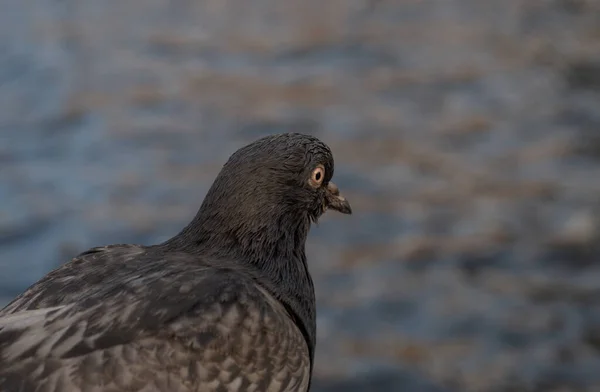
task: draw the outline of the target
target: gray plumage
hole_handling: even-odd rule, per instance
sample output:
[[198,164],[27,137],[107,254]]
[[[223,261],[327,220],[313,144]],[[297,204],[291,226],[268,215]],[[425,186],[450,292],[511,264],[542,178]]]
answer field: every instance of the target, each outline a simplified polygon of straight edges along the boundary
[[350,206],[330,180],[333,173],[333,160],[329,148],[314,137],[298,134],[282,134],[263,138],[237,151],[222,169],[192,222],[173,238],[159,245],[112,245],[90,249],[47,275],[0,311],[0,391],[227,391],[308,391],[310,383],[316,336],[314,287],[307,267],[304,246],[310,225],[328,208],[350,214]]

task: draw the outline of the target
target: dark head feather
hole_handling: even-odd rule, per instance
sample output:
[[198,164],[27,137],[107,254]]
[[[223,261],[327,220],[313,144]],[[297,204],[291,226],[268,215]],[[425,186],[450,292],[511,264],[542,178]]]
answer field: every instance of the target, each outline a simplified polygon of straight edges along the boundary
[[[234,253],[257,262],[290,255],[304,245],[311,222],[316,221],[325,210],[328,198],[328,185],[333,175],[334,167],[333,157],[330,148],[314,136],[295,133],[286,133],[264,137],[236,151],[223,167],[206,196],[196,217],[174,240],[181,245],[229,254]],[[323,185],[316,189],[307,184],[311,173],[319,164],[325,168]]]

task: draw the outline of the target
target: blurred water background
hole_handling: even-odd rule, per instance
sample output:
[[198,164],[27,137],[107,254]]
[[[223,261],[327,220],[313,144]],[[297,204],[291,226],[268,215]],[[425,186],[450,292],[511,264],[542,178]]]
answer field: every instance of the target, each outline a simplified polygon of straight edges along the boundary
[[336,160],[335,181],[350,200],[356,213],[351,217],[328,213],[310,235],[308,252],[318,300],[318,339],[314,391],[456,391],[479,392],[538,391],[600,391],[600,1],[594,0],[174,0],[2,0],[0,14],[0,303],[4,303],[51,269],[91,246],[113,243],[157,243],[176,233],[194,214],[221,165],[238,147],[263,135],[287,130],[315,134],[332,147]]

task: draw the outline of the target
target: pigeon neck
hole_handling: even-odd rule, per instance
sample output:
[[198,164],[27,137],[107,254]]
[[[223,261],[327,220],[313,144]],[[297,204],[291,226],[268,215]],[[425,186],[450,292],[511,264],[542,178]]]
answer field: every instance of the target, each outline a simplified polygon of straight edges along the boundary
[[288,211],[282,211],[276,216],[266,216],[250,219],[246,216],[240,215],[231,210],[226,214],[212,212],[216,209],[201,209],[193,221],[176,236],[166,243],[188,252],[217,256],[222,256],[243,260],[258,267],[262,272],[269,272],[280,267],[286,267],[287,263],[275,262],[275,260],[288,260],[295,265],[305,258],[305,244],[310,227],[310,220],[308,216]]

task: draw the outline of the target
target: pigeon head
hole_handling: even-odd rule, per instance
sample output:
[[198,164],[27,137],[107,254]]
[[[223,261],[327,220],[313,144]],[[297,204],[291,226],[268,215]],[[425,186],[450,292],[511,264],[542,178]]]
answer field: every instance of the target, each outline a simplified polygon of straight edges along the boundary
[[244,258],[266,260],[276,257],[291,257],[293,252],[304,251],[304,245],[311,222],[315,222],[326,210],[334,210],[347,214],[351,213],[350,203],[340,194],[337,186],[331,181],[334,170],[333,156],[329,147],[315,137],[297,133],[285,133],[264,137],[237,150],[224,165],[207,194],[196,217],[171,243],[184,243],[204,252],[226,254],[236,253]]
[[228,204],[240,217],[264,219],[271,215],[270,211],[274,210],[286,214],[304,216],[315,222],[328,208],[347,214],[351,214],[351,207],[347,200],[341,196],[337,187],[331,180],[334,170],[333,156],[328,146],[313,136],[295,133],[285,133],[262,138],[236,151],[224,166],[207,197],[210,201],[214,199],[227,200]]

